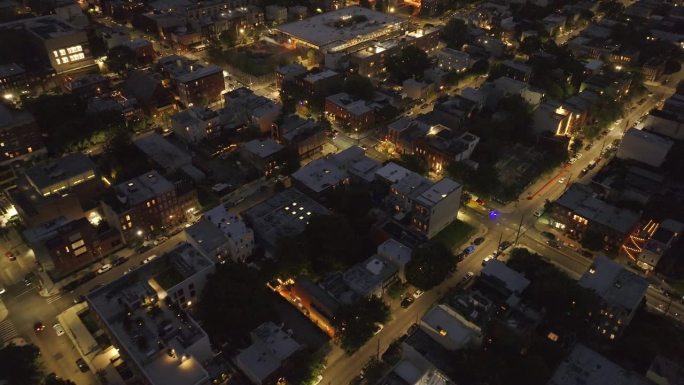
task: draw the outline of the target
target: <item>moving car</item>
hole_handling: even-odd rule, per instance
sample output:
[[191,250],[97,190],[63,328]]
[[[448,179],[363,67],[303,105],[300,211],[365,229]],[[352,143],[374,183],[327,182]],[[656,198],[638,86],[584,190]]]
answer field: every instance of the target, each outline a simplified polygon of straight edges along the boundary
[[57,336],[61,336],[65,334],[65,332],[61,324],[57,323],[53,325],[53,329],[54,329],[57,335]]
[[108,271],[112,268],[112,264],[108,264],[110,263],[104,265],[97,270],[97,274],[103,274]]

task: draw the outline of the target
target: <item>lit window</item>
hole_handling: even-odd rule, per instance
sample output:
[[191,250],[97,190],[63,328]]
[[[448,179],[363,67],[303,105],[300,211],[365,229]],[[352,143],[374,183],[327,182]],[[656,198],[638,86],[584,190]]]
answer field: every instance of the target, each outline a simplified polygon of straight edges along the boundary
[[64,49],[60,49],[59,52],[60,56],[66,56],[67,54],[65,50]]
[[55,56],[56,58],[60,56],[59,55],[58,51],[55,50],[56,51],[53,51],[54,58]]
[[63,64],[65,64],[69,62],[69,58],[67,57],[63,57],[62,60]]
[[83,53],[79,53],[71,55],[69,57],[71,61],[75,61],[84,59],[85,57]]

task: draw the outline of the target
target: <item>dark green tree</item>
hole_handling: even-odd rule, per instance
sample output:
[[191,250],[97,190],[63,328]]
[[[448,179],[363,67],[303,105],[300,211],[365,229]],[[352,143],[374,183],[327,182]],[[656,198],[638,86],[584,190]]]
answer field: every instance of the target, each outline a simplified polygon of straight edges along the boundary
[[407,281],[412,285],[422,290],[429,290],[443,282],[456,268],[456,263],[454,255],[443,245],[439,243],[428,242],[424,245],[413,250],[411,261],[406,264],[405,271]]
[[109,50],[105,63],[111,72],[123,73],[130,68],[134,67],[137,62],[137,58],[134,52],[127,46],[118,46]]
[[245,265],[229,263],[218,266],[215,273],[210,275],[203,290],[196,310],[199,317],[202,321],[202,326],[212,338],[215,345],[219,346],[229,342],[233,350],[250,344],[247,337],[250,331],[266,321],[277,319],[277,315],[272,305],[274,298],[254,271]]
[[354,74],[347,77],[345,80],[343,88],[345,92],[355,97],[366,100],[370,100],[374,97],[375,88],[371,81],[366,77]]
[[359,0],[359,5],[366,8],[371,8],[371,6],[369,0]]
[[65,379],[54,376],[49,376],[51,377],[46,378],[43,384],[44,385],[76,385],[76,383],[68,379]]
[[39,384],[43,376],[42,368],[39,362],[40,350],[34,345],[18,346],[12,344],[0,349],[0,380],[6,380],[8,385],[32,385]]
[[386,12],[387,8],[387,6],[385,2],[385,0],[376,0],[375,3],[374,7],[376,11],[381,12]]
[[337,332],[336,338],[338,339],[342,348],[350,355],[357,350],[372,337],[376,328],[376,324],[387,322],[390,318],[390,311],[389,306],[376,296],[372,296],[361,300],[354,305],[346,306],[340,309],[333,322]]
[[402,81],[412,77],[418,78],[422,78],[425,70],[429,68],[431,64],[426,52],[414,46],[410,46],[405,48],[397,55],[390,60],[387,65],[387,70],[391,78],[396,81]]
[[451,18],[447,23],[440,32],[440,36],[446,43],[449,48],[461,49],[463,45],[467,42],[468,34],[468,28],[463,20],[455,18]]
[[423,158],[416,155],[408,154],[403,154],[397,159],[392,161],[407,169],[422,175],[427,175],[429,168],[427,161]]

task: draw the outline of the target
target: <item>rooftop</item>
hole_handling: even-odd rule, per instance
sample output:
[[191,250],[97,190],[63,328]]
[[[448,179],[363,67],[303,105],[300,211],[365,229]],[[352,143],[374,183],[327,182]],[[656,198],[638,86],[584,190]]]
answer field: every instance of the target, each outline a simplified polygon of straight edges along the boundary
[[243,144],[242,150],[247,151],[263,159],[267,158],[275,154],[280,151],[284,148],[283,146],[272,139],[269,138],[264,140],[256,139]]
[[326,97],[326,99],[339,106],[343,108],[350,113],[356,115],[361,115],[367,113],[373,109],[367,104],[365,100],[358,100],[354,98],[348,94],[343,92]]
[[462,185],[448,178],[444,178],[435,183],[416,198],[415,200],[427,207],[432,207],[436,205],[441,201],[451,194],[460,190]]
[[480,274],[488,277],[492,277],[497,279],[503,283],[507,290],[513,293],[522,293],[526,287],[531,283],[523,274],[516,271],[507,266],[505,263],[496,259],[492,259],[484,265],[484,266]]
[[640,217],[638,213],[625,209],[621,209],[595,197],[593,192],[590,187],[580,184],[575,183],[570,186],[567,191],[556,200],[556,203],[572,211],[578,215],[589,220],[600,224],[623,234],[629,233],[639,221]]
[[647,131],[641,130],[631,127],[624,134],[622,139],[622,143],[635,140],[647,142],[652,145],[660,147],[663,152],[667,153],[673,145],[675,143],[671,140],[656,134]]
[[11,63],[7,64],[1,64],[0,67],[0,78],[4,78],[6,77],[13,76],[24,73],[26,72],[24,68],[19,65],[15,63]]
[[77,33],[83,33],[72,25],[53,15],[47,15],[49,16],[44,16],[22,19],[2,24],[0,24],[0,28],[5,27],[12,27],[20,25],[37,37],[42,40],[48,40]]
[[585,272],[578,282],[580,286],[594,290],[603,300],[611,306],[617,306],[631,311],[639,306],[645,295],[649,284],[647,280],[629,271],[619,264],[604,256],[600,256],[595,259],[589,270]]
[[246,233],[250,233],[253,231],[247,227],[244,221],[236,214],[229,212],[223,205],[219,205],[203,213],[202,217],[214,225],[230,239],[241,239]]
[[273,248],[280,237],[297,235],[303,231],[308,223],[309,218],[313,215],[328,215],[329,211],[324,207],[295,188],[289,188],[254,206],[244,212],[243,215],[245,219],[255,231],[255,234],[271,246]]
[[[90,293],[86,297],[91,309],[96,312],[109,331],[114,336],[119,349],[123,349],[151,384],[173,384],[183,385],[204,383],[208,378],[208,374],[200,363],[201,357],[195,357],[187,351],[197,343],[205,341],[208,347],[208,337],[190,316],[177,317],[178,310],[174,310],[165,299],[170,288],[199,273],[208,273],[213,267],[213,263],[188,244],[182,244],[161,257],[150,262]],[[168,281],[170,274],[177,280]]]
[[583,345],[577,344],[568,357],[564,359],[556,370],[548,384],[549,385],[604,385],[608,384],[631,385],[647,385],[651,383],[637,374],[628,371],[596,352]]
[[301,348],[302,346],[280,327],[272,322],[266,322],[255,329],[251,334],[253,343],[247,348],[241,351],[236,357],[238,367],[246,369],[247,375],[254,381],[260,383],[265,380],[278,369],[280,368],[284,361]]
[[310,17],[303,20],[282,25],[277,28],[281,33],[289,35],[318,47],[322,47],[361,38],[368,35],[380,32],[386,29],[398,29],[403,23],[402,19],[391,15],[357,6],[352,6]]
[[408,247],[393,238],[392,237],[378,246],[377,251],[378,255],[380,255],[400,266],[402,266],[411,261],[412,249]]
[[182,56],[175,55],[171,55],[159,59],[158,64],[166,71],[170,74],[170,76],[180,82],[185,83],[197,80],[207,76],[220,73],[222,77],[222,69],[215,65],[204,65],[198,62]]
[[396,274],[398,270],[397,266],[384,257],[375,254],[363,262],[353,266],[343,273],[343,280],[353,291],[363,297],[368,297],[376,292],[388,279]]
[[421,327],[428,329],[429,333],[435,341],[451,350],[464,348],[468,346],[479,331],[478,329],[466,324],[456,312],[447,305],[440,304],[435,306],[426,313],[421,320]]
[[[26,178],[32,186],[43,195],[47,195],[56,192],[49,189],[62,181],[67,181],[78,177],[80,181],[84,181],[95,177],[97,168],[94,162],[87,156],[81,153],[73,153],[52,161],[36,166],[30,168],[25,171]],[[75,185],[81,183],[77,181],[73,181],[70,185]]]
[[413,172],[393,162],[390,162],[385,165],[376,171],[376,175],[392,184],[396,183],[403,179],[407,176]]
[[155,132],[151,132],[138,137],[134,140],[134,144],[143,152],[157,164],[161,167],[167,170],[175,170],[192,163],[192,159],[190,155],[174,145],[168,140],[161,135]]
[[124,205],[133,206],[157,197],[174,189],[174,185],[159,174],[155,169],[149,172],[114,186],[114,190],[120,203]]

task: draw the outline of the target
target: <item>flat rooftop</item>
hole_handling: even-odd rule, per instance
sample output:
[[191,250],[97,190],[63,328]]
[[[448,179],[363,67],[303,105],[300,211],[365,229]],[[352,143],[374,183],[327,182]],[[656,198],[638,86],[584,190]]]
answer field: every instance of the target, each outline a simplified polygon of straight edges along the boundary
[[256,235],[273,248],[280,237],[297,235],[303,231],[308,223],[310,217],[314,215],[328,215],[329,211],[324,207],[295,188],[289,188],[254,206],[244,212],[243,216],[253,229]]
[[611,306],[617,306],[629,310],[635,309],[642,301],[646,293],[649,284],[647,280],[629,271],[619,264],[604,256],[600,256],[595,259],[589,270],[585,272],[578,282],[580,286],[594,290],[603,300]]
[[29,168],[24,172],[29,182],[40,192],[51,187],[60,182],[80,177],[84,180],[95,177],[97,167],[93,161],[87,156],[81,153],[73,153],[52,161],[36,166]]
[[501,281],[510,292],[521,294],[520,293],[531,283],[523,274],[516,271],[507,266],[506,264],[496,259],[492,259],[484,265],[481,274],[487,276],[496,278]]
[[276,29],[280,32],[320,48],[335,43],[342,43],[386,30],[397,29],[406,22],[398,17],[357,6],[352,6],[310,17],[303,20],[282,25]]
[[628,371],[596,352],[583,345],[577,344],[569,356],[564,359],[556,370],[551,379],[547,385],[605,385],[609,384],[622,385],[647,385],[652,383],[639,375]]
[[155,170],[149,172],[114,186],[114,190],[119,201],[124,205],[133,206],[157,197],[164,193],[168,192],[174,189],[174,185]]
[[284,148],[283,146],[272,139],[269,138],[264,140],[256,139],[243,144],[242,149],[257,156],[258,157],[263,159],[273,155],[280,151]]
[[556,200],[556,203],[593,222],[596,222],[622,234],[627,234],[632,230],[639,220],[641,216],[637,213],[626,209],[621,209],[595,197],[593,192],[590,187],[576,183],[570,186],[567,191]]
[[433,207],[451,194],[460,190],[462,185],[448,178],[444,178],[434,184],[415,199],[416,201],[421,203],[427,207]]
[[157,385],[176,384],[180,385],[201,384],[210,377],[198,359],[192,355],[182,356],[186,349],[203,339],[208,345],[208,337],[190,316],[177,317],[177,310],[172,309],[164,300],[167,290],[189,278],[195,274],[213,269],[213,263],[188,244],[182,244],[169,252],[98,289],[90,293],[86,297],[90,307],[104,323],[114,337],[118,348],[124,349],[150,383]]
[[48,15],[31,18],[18,20],[2,24],[0,24],[0,30],[4,27],[12,27],[22,25],[24,28],[37,37],[42,40],[48,40],[78,33],[82,33],[85,40],[85,34],[74,26],[54,15]]
[[367,297],[373,294],[374,290],[384,283],[384,282],[397,273],[398,267],[386,258],[378,255],[375,255],[362,262],[353,266],[343,273],[343,278],[346,284],[355,292],[361,296]]
[[161,135],[155,132],[150,132],[135,139],[134,144],[143,152],[156,163],[167,170],[174,170],[193,163],[190,155],[174,145],[168,140]]

